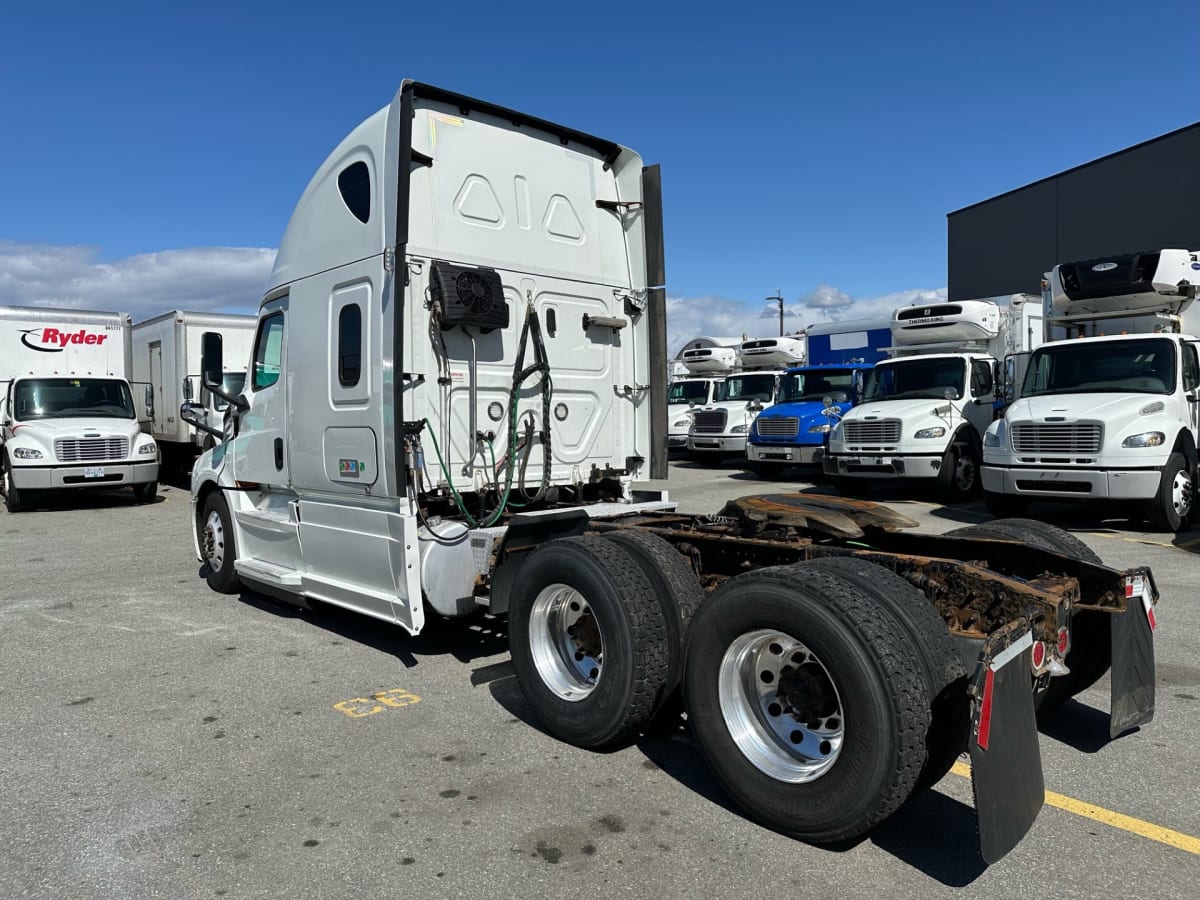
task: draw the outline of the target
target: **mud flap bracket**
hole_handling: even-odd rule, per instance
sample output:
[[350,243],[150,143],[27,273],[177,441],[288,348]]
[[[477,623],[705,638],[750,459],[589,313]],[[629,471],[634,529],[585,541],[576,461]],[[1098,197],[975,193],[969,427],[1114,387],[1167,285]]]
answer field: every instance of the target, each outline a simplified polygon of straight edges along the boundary
[[981,855],[987,864],[993,864],[1007,854],[1029,831],[1044,802],[1044,785],[1030,674],[1031,629],[1028,621],[1020,618],[988,640],[972,684],[972,731],[969,743],[972,785],[978,822]]

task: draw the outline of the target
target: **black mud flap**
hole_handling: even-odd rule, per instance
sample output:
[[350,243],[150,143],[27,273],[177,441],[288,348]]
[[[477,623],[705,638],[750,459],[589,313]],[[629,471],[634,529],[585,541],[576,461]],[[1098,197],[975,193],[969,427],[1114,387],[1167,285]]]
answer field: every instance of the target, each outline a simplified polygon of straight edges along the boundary
[[1044,785],[1031,684],[1030,656],[1032,639],[1028,621],[1020,620],[988,640],[973,682],[972,733],[969,743],[972,781],[982,859],[989,865],[1003,858],[1029,831],[1044,802]]
[[1148,722],[1153,718],[1155,707],[1155,662],[1153,640],[1155,622],[1153,605],[1144,598],[1150,596],[1141,588],[1134,591],[1123,614],[1112,616],[1111,623],[1112,646],[1110,720],[1110,738],[1114,739],[1122,733]]

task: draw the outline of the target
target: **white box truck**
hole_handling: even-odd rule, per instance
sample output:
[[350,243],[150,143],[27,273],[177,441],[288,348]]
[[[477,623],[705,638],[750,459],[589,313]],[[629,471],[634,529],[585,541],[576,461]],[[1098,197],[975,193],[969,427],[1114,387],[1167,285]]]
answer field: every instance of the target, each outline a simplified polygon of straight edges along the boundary
[[971,753],[984,859],[1001,857],[1028,831],[1044,796],[1033,708],[1082,690],[1109,668],[1108,645],[1078,637],[1071,645],[1073,681],[1060,677],[1077,609],[1137,640],[1112,640],[1112,728],[1124,729],[1151,718],[1154,685],[1148,610],[1158,595],[1145,567],[1121,572],[1073,556],[1070,536],[1053,528],[991,523],[948,536],[905,533],[906,520],[883,507],[805,494],[742,498],[710,516],[679,515],[661,492],[635,491],[632,478],[665,477],[667,440],[665,295],[659,173],[627,147],[474,98],[406,80],[390,104],[357,126],[320,167],[292,213],[260,311],[247,384],[240,395],[224,392],[221,338],[205,334],[202,371],[206,386],[231,402],[230,439],[201,454],[192,475],[193,544],[210,586],[227,594],[249,587],[296,604],[332,603],[418,633],[431,615],[506,614],[515,681],[548,732],[584,748],[612,745],[643,730],[682,687],[690,730],[723,787],[760,822],[808,841],[837,843],[864,833],[949,770],[961,749]]
[[1194,509],[1200,416],[1200,341],[1187,322],[1200,284],[1200,252],[1177,249],[1165,249],[1056,265],[1046,277],[1045,294],[1054,314],[1047,317],[1047,334],[1064,337],[1041,345],[1028,359],[1003,418],[990,426],[983,442],[983,485],[988,509],[997,515],[1020,515],[1034,499],[1121,501],[1136,508],[1157,530],[1172,532],[1185,528]]
[[152,501],[157,491],[158,461],[156,441],[142,430],[138,415],[150,399],[148,386],[132,389],[129,381],[131,345],[130,315],[124,313],[24,307],[0,307],[0,479],[9,512],[18,512],[34,506],[45,490],[131,486],[137,503]]
[[[150,419],[150,432],[158,443],[164,464],[174,463],[189,468],[195,455],[220,440],[223,417],[229,402],[204,388],[200,383],[201,335],[210,332],[222,335],[225,367],[222,378],[222,391],[236,395],[242,391],[256,322],[256,316],[174,310],[134,325],[132,331],[132,369],[134,381],[149,383],[153,389],[153,401]],[[206,428],[189,424],[179,413],[183,403],[190,403],[190,415]]]
[[909,306],[895,310],[892,325],[891,359],[878,363],[866,377],[862,403],[847,412],[831,431],[823,468],[845,494],[867,489],[874,480],[909,479],[932,486],[939,502],[960,502],[978,494],[982,436],[994,418],[1002,361],[1007,355],[1031,350],[1042,341],[1042,300],[1034,295],[1019,294],[1012,297]]

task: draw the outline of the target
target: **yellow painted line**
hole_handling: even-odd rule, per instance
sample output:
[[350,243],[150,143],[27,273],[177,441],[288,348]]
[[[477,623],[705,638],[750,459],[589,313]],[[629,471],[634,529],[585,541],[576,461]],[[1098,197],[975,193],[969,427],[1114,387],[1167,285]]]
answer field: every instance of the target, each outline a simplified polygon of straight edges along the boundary
[[[1045,791],[1045,804],[1074,814],[1200,856],[1200,839],[1189,835],[1050,791]],[[957,761],[950,770],[955,774],[970,779],[971,771],[969,765]]]
[[1200,539],[1194,539],[1184,543],[1178,544],[1166,542],[1155,541],[1147,539],[1126,537],[1121,535],[1107,533],[1087,532],[1085,534],[1092,536],[1111,539],[1117,539],[1131,543],[1143,544],[1162,547],[1169,549],[1175,549],[1184,548],[1196,543],[1200,543]]

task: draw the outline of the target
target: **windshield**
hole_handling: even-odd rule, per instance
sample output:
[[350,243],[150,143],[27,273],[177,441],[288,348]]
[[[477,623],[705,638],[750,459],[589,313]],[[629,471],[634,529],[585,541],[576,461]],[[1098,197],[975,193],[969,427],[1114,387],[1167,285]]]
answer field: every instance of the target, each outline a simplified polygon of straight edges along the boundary
[[1175,358],[1174,343],[1166,339],[1090,342],[1085,339],[1063,345],[1039,348],[1032,354],[1022,387],[1022,397],[1049,394],[1120,392],[1171,394],[1175,386]]
[[[246,372],[226,372],[223,377],[222,384],[222,390],[232,396],[236,396],[242,392],[245,382]],[[227,401],[213,394],[213,408],[219,412],[225,411],[229,405]]]
[[807,400],[820,401],[826,396],[842,393],[848,397],[851,392],[853,375],[850,369],[830,369],[818,371],[800,372],[785,375],[781,381],[778,402]]
[[953,388],[959,397],[963,396],[964,379],[966,367],[963,358],[936,358],[932,359],[913,358],[878,366],[869,372],[864,391],[864,400],[869,401],[888,399],[913,399],[918,398],[945,399],[947,388]]
[[717,401],[748,401],[770,402],[774,392],[776,375],[772,374],[745,374],[728,377],[720,386]]
[[707,403],[709,382],[703,381],[683,381],[670,384],[668,395],[668,405],[683,404],[693,401],[699,404]]
[[111,379],[79,378],[40,378],[21,380],[15,388],[13,416],[22,421],[55,418],[106,418],[135,419],[134,407],[129,387],[125,382]]

